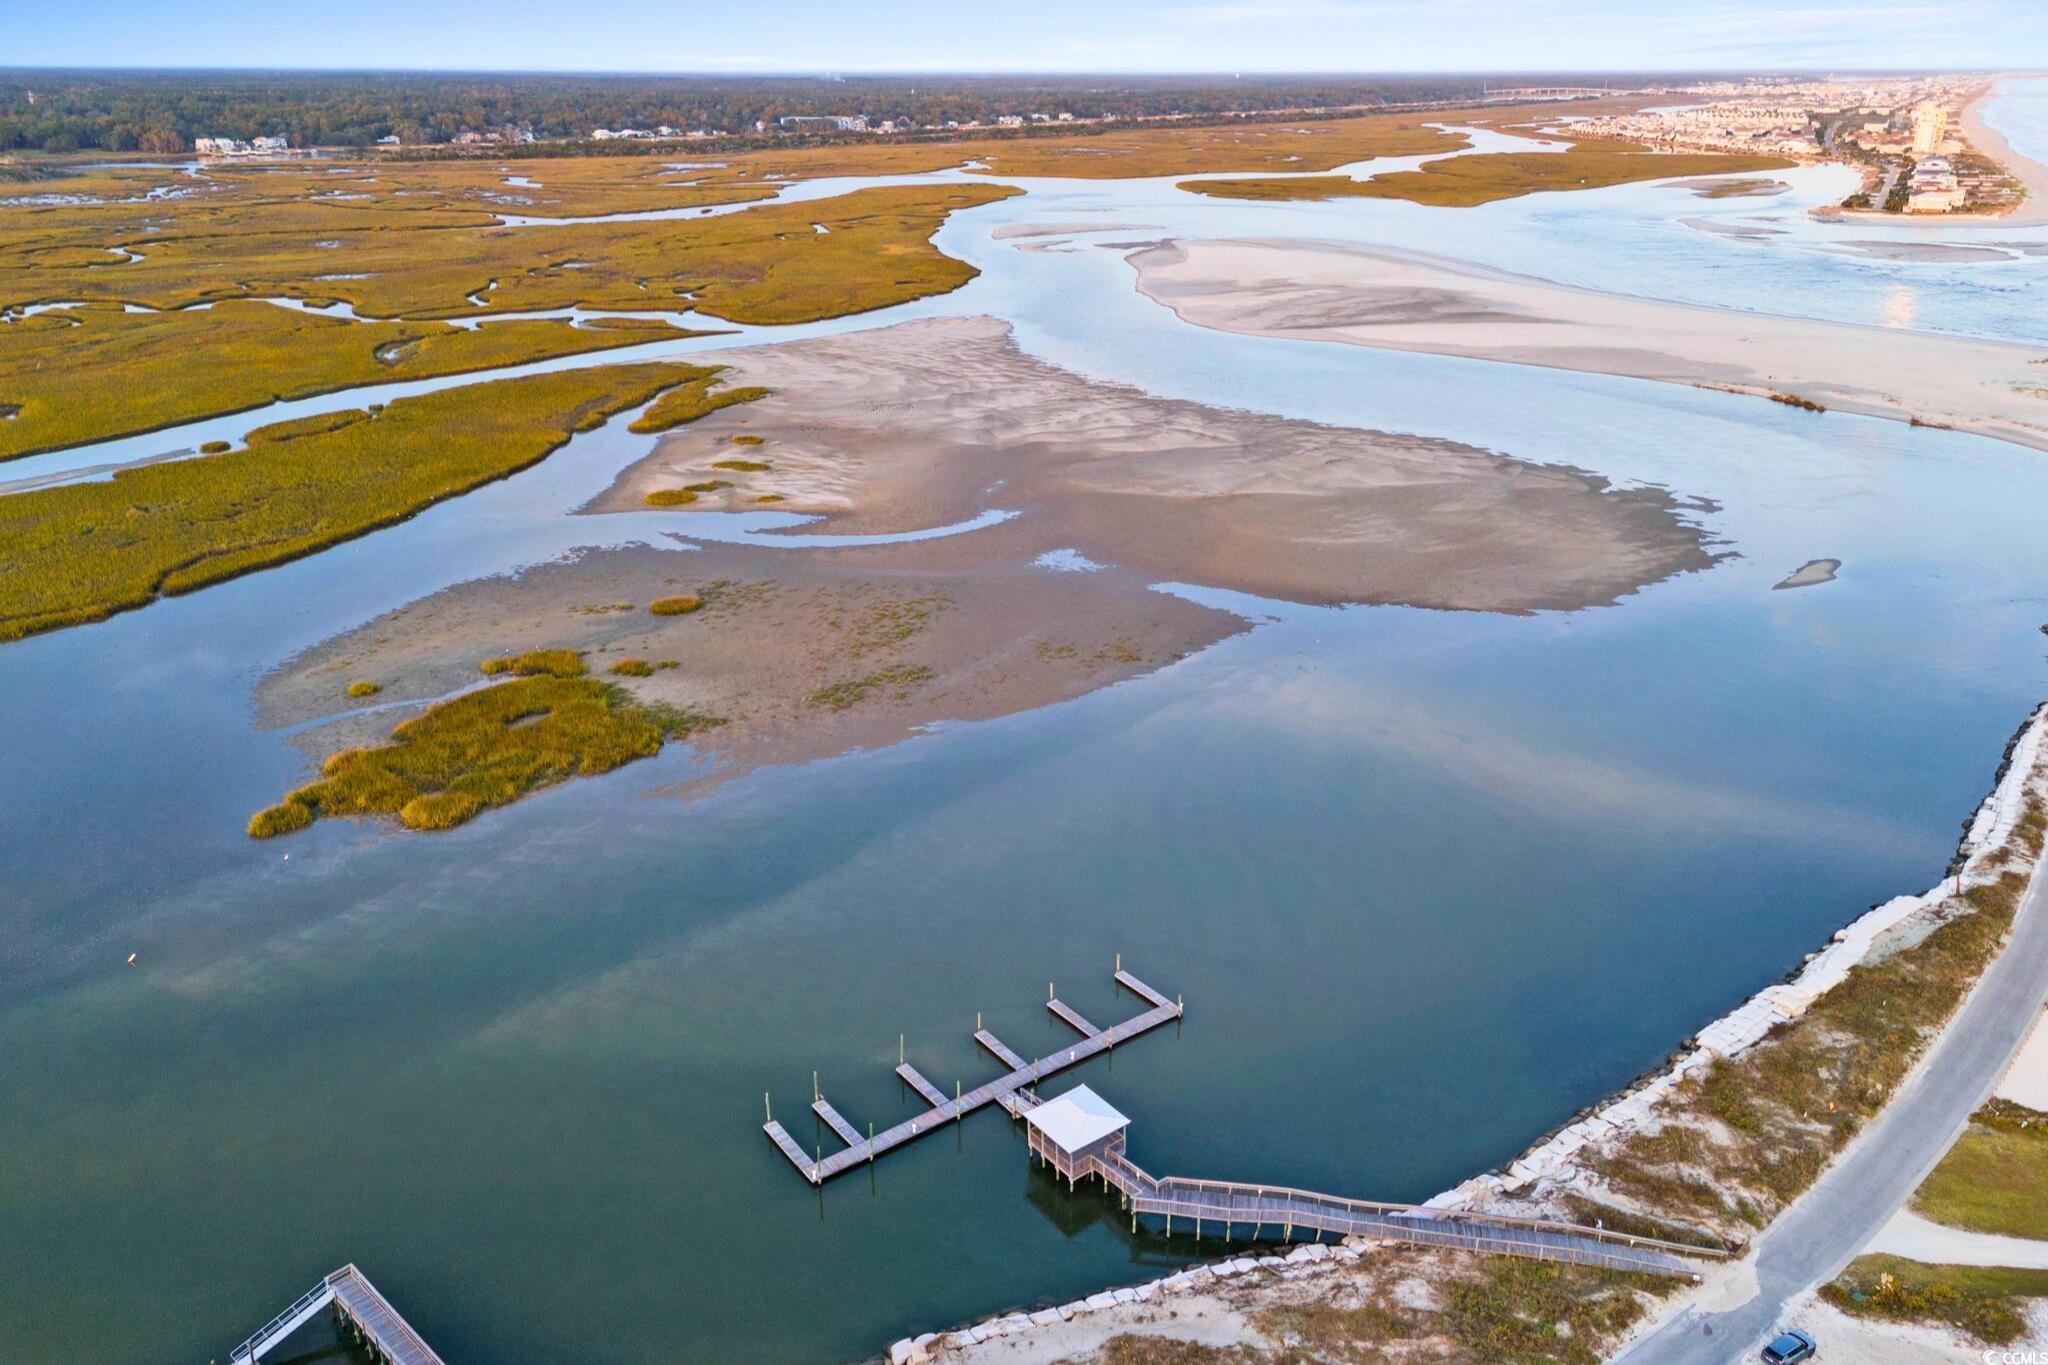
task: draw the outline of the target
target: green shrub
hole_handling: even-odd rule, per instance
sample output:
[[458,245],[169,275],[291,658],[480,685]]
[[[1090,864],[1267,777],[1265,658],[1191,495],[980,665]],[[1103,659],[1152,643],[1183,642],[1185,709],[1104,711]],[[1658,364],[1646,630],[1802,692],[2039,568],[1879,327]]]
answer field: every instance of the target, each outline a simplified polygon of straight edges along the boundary
[[701,609],[704,604],[702,598],[694,595],[678,595],[657,599],[649,604],[650,613],[660,616],[672,616],[693,613]]
[[634,677],[644,677],[651,676],[655,670],[647,660],[636,658],[626,658],[618,661],[611,665],[608,671],[614,675]]
[[365,698],[378,694],[382,689],[380,684],[366,680],[358,680],[349,683],[346,689],[346,695],[350,698]]

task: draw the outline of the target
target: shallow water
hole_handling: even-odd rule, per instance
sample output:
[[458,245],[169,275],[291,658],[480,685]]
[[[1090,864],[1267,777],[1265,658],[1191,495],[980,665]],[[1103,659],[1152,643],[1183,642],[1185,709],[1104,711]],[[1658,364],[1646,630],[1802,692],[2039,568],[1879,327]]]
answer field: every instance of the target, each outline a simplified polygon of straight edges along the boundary
[[[285,735],[253,728],[252,684],[291,653],[436,588],[602,543],[664,543],[701,516],[566,517],[652,444],[617,420],[518,476],[316,557],[88,627],[0,647],[0,1095],[0,1336],[11,1359],[165,1361],[217,1356],[329,1268],[357,1260],[449,1359],[621,1361],[854,1359],[899,1334],[1155,1273],[1190,1247],[1129,1234],[1110,1201],[1035,1179],[1008,1120],[989,1113],[813,1193],[759,1134],[763,1090],[802,1142],[810,1071],[855,1124],[896,1122],[895,1041],[940,1085],[993,1074],[969,1038],[975,1016],[1027,1055],[1063,1041],[1040,1003],[1045,981],[1097,1022],[1135,1008],[1109,986],[1112,956],[1188,1005],[1187,1021],[1079,1074],[1133,1116],[1133,1155],[1150,1169],[1417,1200],[1498,1160],[1647,1067],[1873,902],[1933,881],[2013,730],[2042,693],[2048,461],[1984,439],[1648,383],[1197,331],[1137,295],[1123,250],[1019,251],[992,228],[1089,214],[1184,233],[1338,236],[1422,245],[1579,282],[1606,256],[1621,288],[1862,319],[1904,278],[1920,325],[2023,338],[2042,313],[2038,266],[1990,266],[2019,299],[1970,283],[1988,275],[1725,243],[1673,220],[1757,207],[1653,186],[1548,197],[1459,214],[1380,204],[1230,206],[1146,183],[1035,182],[1031,195],[955,217],[938,240],[986,273],[951,297],[777,336],[852,331],[914,316],[996,313],[1034,356],[1161,394],[1339,423],[1439,435],[1714,500],[1697,515],[1735,557],[1605,609],[1517,618],[1385,608],[1311,609],[1173,587],[1251,614],[1259,628],[1157,673],[1066,704],[726,784],[696,802],[650,795],[696,770],[687,750],[556,790],[433,838],[338,822],[258,845],[241,823],[305,774]],[[396,397],[396,385],[201,425],[228,435],[285,415]],[[1815,557],[1843,561],[1837,581],[1788,594],[1771,585]]]

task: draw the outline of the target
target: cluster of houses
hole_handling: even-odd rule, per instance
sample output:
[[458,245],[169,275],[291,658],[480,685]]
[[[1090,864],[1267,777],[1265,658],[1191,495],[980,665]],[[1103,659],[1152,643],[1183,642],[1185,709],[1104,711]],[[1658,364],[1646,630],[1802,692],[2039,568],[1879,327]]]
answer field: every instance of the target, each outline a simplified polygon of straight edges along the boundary
[[1915,163],[1910,179],[1904,208],[1910,213],[1947,213],[1963,206],[1967,196],[1948,157],[1935,155]]
[[281,136],[261,136],[248,140],[220,137],[201,137],[194,140],[195,153],[203,157],[270,156],[288,153],[290,149],[288,139]]
[[590,133],[590,141],[633,140],[653,141],[664,140],[701,140],[725,135],[721,130],[699,129],[683,131],[664,123],[653,129],[639,129],[628,127],[613,129],[597,128]]

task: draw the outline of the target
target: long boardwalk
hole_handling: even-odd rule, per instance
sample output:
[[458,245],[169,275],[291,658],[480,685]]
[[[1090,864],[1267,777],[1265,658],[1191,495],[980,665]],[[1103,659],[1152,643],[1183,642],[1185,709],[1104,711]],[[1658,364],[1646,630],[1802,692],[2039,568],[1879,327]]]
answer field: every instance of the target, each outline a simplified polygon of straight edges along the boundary
[[1087,1159],[1090,1171],[1121,1192],[1134,1220],[1140,1215],[1161,1216],[1170,1235],[1176,1218],[1186,1233],[1232,1236],[1233,1229],[1243,1229],[1253,1241],[1265,1234],[1291,1240],[1300,1231],[1369,1237],[1580,1264],[1666,1276],[1697,1277],[1697,1268],[1681,1257],[1724,1259],[1726,1254],[1576,1225],[1351,1199],[1295,1189],[1173,1177],[1155,1178],[1131,1162],[1120,1144],[1104,1157]]
[[252,1365],[330,1305],[391,1365],[445,1365],[442,1361],[355,1265],[351,1264],[333,1272],[230,1354],[231,1365]]
[[813,1107],[846,1145],[828,1157],[805,1153],[779,1121],[770,1118],[763,1126],[768,1136],[807,1180],[816,1185],[959,1120],[993,1102],[1014,1115],[1036,1101],[1030,1092],[1042,1080],[1181,1017],[1183,1007],[1122,969],[1119,960],[1114,980],[1147,1002],[1147,1010],[1107,1029],[1097,1029],[1055,996],[1046,1008],[1082,1035],[1075,1045],[1028,1063],[984,1028],[974,1035],[982,1047],[1011,1068],[1003,1075],[955,1098],[947,1096],[907,1063],[897,1067],[898,1074],[927,1102],[928,1110],[866,1140],[818,1094]]

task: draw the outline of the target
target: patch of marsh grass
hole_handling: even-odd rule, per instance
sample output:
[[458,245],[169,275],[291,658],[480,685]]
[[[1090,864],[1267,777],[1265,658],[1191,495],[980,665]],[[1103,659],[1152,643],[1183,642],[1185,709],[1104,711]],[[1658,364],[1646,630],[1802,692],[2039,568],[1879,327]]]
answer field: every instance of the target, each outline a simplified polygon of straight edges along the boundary
[[375,682],[367,680],[357,680],[349,683],[345,690],[348,697],[354,699],[366,698],[378,694],[382,689],[381,685]]
[[542,675],[566,678],[582,676],[586,671],[579,652],[564,648],[527,651],[519,655],[489,659],[482,662],[479,670],[487,675],[511,674],[517,676],[531,676]]
[[417,830],[448,829],[537,789],[581,775],[596,775],[657,752],[665,740],[687,736],[723,723],[722,718],[696,711],[637,704],[618,687],[593,679],[544,673],[517,678],[441,702],[393,729],[389,745],[342,751],[324,762],[322,776],[251,819],[250,836],[267,838],[303,827],[317,816],[396,815],[404,826]]
[[97,620],[125,609],[283,563],[403,520],[425,508],[536,464],[576,434],[646,402],[690,372],[663,363],[568,370],[457,387],[406,398],[339,429],[296,434],[228,454],[124,468],[108,480],[37,489],[0,499],[0,641]]
[[675,616],[693,613],[704,607],[704,598],[693,595],[677,595],[656,599],[649,604],[649,612],[658,616]]

